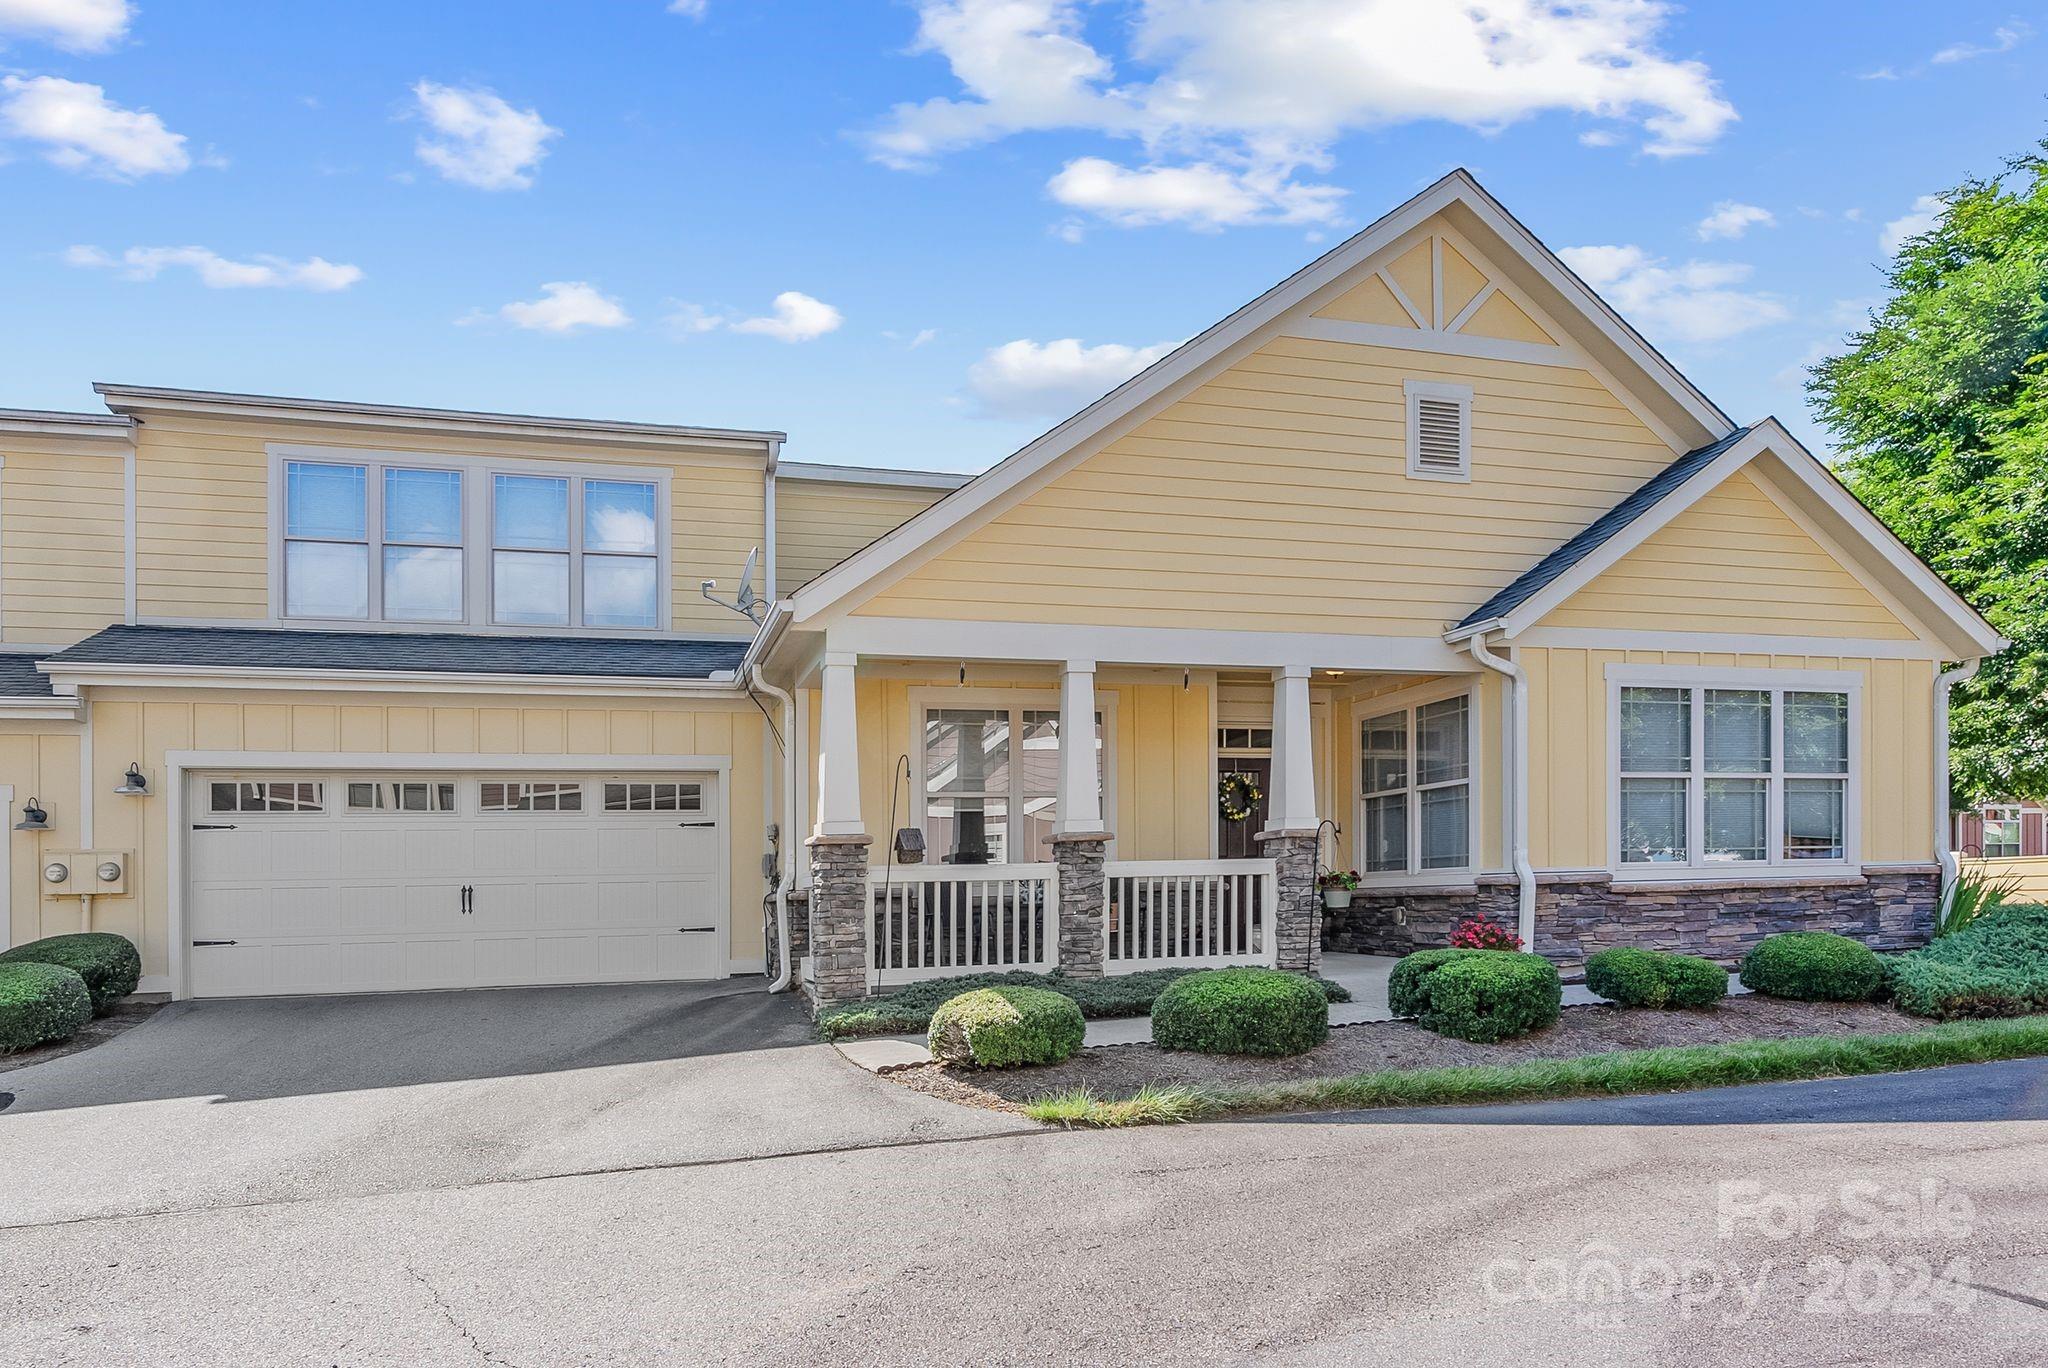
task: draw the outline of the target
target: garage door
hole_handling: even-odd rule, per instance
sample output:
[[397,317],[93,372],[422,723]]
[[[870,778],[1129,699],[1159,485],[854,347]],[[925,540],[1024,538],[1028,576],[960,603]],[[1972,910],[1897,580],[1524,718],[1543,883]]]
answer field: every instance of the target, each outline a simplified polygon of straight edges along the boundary
[[491,773],[415,775],[348,773],[195,774],[188,789],[187,906],[192,991],[199,996],[302,994],[711,978],[723,974],[728,912],[716,775]]

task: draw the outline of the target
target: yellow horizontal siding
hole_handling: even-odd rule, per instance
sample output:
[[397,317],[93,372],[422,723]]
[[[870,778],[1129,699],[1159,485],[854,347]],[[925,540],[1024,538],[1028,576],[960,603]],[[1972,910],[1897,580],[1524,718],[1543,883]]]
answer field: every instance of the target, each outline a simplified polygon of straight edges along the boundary
[[2014,885],[2013,901],[2037,904],[2048,904],[2048,856],[1983,859],[1966,859],[1959,862],[1962,871],[1967,874],[1975,873],[1994,880],[2011,881]]
[[0,440],[5,465],[0,470],[0,640],[32,644],[69,644],[125,617],[125,463],[104,444],[82,451],[72,444],[11,436]]
[[786,595],[935,503],[944,490],[871,485],[846,485],[780,480],[776,496],[777,591]]
[[[1571,369],[1285,337],[1245,359],[864,603],[856,612],[868,615],[1434,636],[1669,463],[1671,450],[1590,374]],[[1446,380],[1474,387],[1471,484],[1411,480],[1405,475],[1404,380]]]

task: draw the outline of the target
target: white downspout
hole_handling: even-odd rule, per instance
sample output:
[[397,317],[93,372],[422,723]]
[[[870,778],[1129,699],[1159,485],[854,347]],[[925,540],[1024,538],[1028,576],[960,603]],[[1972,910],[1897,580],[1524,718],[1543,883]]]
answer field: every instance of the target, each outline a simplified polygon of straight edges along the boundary
[[1465,643],[1476,661],[1508,678],[1511,686],[1510,731],[1507,748],[1511,785],[1511,852],[1518,888],[1517,932],[1526,950],[1535,950],[1536,882],[1527,844],[1530,823],[1528,769],[1528,688],[1526,674],[1518,664],[1491,652],[1480,637],[1474,636]]
[[796,815],[796,779],[797,745],[794,699],[790,693],[767,682],[757,665],[750,669],[750,684],[780,702],[783,714],[784,773],[781,787],[784,815],[778,844],[782,859],[782,870],[775,893],[779,960],[777,975],[768,987],[770,993],[781,992],[789,986],[792,975],[787,895],[793,881],[797,838]]
[[1937,676],[1934,691],[1934,801],[1933,810],[1936,858],[1941,870],[1937,902],[1943,897],[1959,875],[1951,831],[1949,750],[1950,738],[1950,688],[1975,676],[1982,663],[1980,659],[1968,661]]

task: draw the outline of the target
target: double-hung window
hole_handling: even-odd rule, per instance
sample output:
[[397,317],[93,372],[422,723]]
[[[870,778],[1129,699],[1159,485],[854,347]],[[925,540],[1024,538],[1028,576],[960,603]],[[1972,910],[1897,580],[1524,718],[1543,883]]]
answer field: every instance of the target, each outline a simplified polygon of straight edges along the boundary
[[1991,806],[1983,809],[1981,849],[1983,856],[1991,858],[2018,857],[2021,853],[2021,809],[2013,806]]
[[283,608],[287,617],[454,623],[463,622],[462,475],[456,470],[292,460],[284,464]]
[[658,625],[658,574],[656,485],[646,482],[498,473],[493,478],[492,592],[494,621],[502,625],[652,628]]
[[[935,860],[951,864],[995,864],[1052,860],[1051,836],[1057,820],[1057,791],[1062,743],[1059,711],[1015,707],[961,708],[926,708],[923,719],[924,807],[927,839]],[[1093,742],[1098,793],[1104,778],[1103,714],[1096,713]]]
[[1808,689],[1625,685],[1618,689],[1617,852],[1621,865],[1698,867],[1755,866],[1847,860],[1850,768],[1850,693]]
[[1468,869],[1471,865],[1471,696],[1458,696],[1367,718],[1361,724],[1361,872],[1380,875]]

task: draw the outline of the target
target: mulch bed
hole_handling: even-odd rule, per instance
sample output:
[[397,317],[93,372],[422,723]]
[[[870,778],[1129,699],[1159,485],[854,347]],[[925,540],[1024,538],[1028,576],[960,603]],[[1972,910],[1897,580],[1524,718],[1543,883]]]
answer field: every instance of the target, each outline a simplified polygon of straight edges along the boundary
[[95,1018],[69,1039],[10,1054],[0,1054],[0,1073],[16,1070],[82,1051],[104,1043],[147,1021],[167,1004],[169,998],[160,996],[124,999],[108,1016]]
[[1013,1112],[1033,1098],[1083,1085],[1102,1098],[1126,1097],[1145,1085],[1233,1085],[1270,1083],[1378,1071],[1569,1058],[1624,1050],[1809,1036],[1900,1032],[1923,1028],[1930,1023],[1878,1004],[1811,1003],[1754,996],[1736,996],[1707,1011],[1664,1011],[1601,1005],[1566,1007],[1555,1026],[1509,1042],[1483,1046],[1440,1036],[1406,1021],[1335,1027],[1327,1043],[1307,1053],[1279,1060],[1170,1051],[1151,1044],[1088,1049],[1056,1066],[983,1071],[933,1064],[884,1075],[898,1084],[960,1104]]

